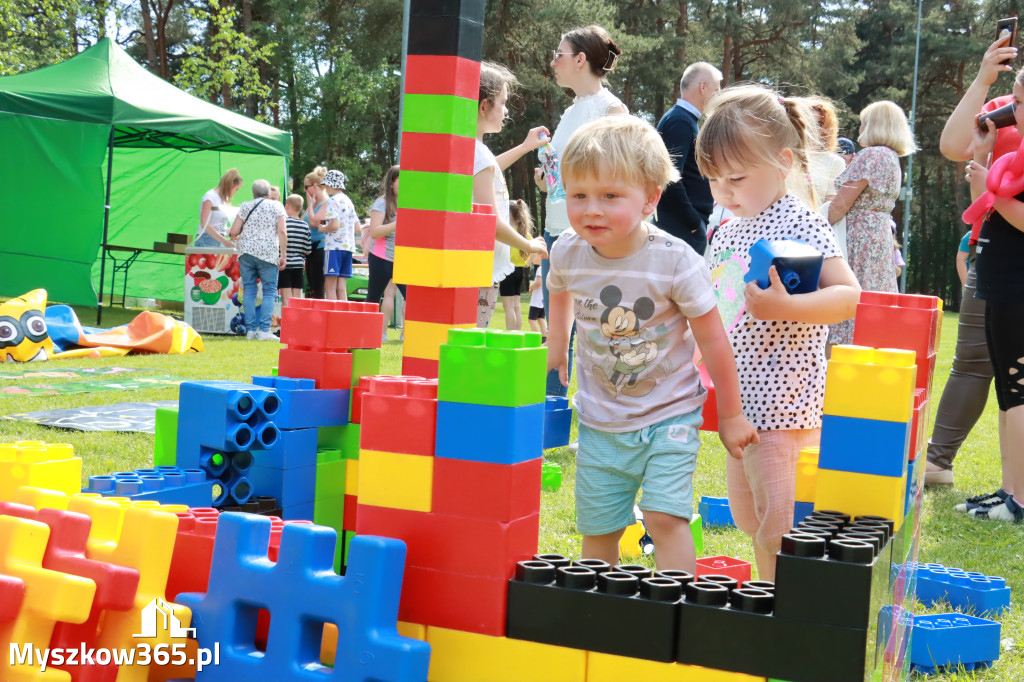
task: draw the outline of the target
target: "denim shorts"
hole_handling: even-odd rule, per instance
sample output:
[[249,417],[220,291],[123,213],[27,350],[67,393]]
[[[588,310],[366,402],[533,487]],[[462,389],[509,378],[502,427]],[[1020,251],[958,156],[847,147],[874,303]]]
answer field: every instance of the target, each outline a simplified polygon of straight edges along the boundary
[[701,409],[670,418],[640,430],[620,433],[604,432],[579,424],[579,447],[576,458],[576,482],[577,528],[583,535],[603,535],[621,530],[635,523],[634,506],[638,490],[644,491],[638,505],[642,511],[655,511],[686,519],[692,518],[693,479],[700,442]]

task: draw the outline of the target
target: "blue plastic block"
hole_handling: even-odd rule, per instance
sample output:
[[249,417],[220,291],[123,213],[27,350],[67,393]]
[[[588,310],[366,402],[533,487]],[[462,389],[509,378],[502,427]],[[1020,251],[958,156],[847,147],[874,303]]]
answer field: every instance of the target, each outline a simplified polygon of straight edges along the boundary
[[512,464],[540,458],[542,454],[542,438],[544,418],[544,403],[539,403],[517,407],[507,407],[438,401],[437,412],[435,457],[504,464]]
[[307,429],[281,430],[279,439],[272,448],[266,450],[254,452],[257,466],[267,468],[288,469],[312,466],[317,463],[317,442],[318,438],[317,429],[309,428]]
[[[201,647],[221,646],[220,664],[203,670],[202,682],[235,682],[245,680],[422,682],[427,679],[430,651],[427,643],[399,636],[396,627],[406,551],[403,541],[369,536],[354,536],[347,555],[348,571],[346,578],[334,573],[335,548],[338,537],[334,530],[320,526],[293,523],[283,527],[278,562],[270,562],[267,556],[272,522],[266,517],[228,512],[220,515],[207,594],[183,593],[176,600],[192,609],[192,623]],[[323,622],[338,626],[337,654],[333,669],[319,664]],[[271,614],[265,653],[254,648],[258,612],[262,607]]]
[[267,376],[253,376],[253,384],[275,389],[280,402],[280,407],[274,421],[277,426],[282,429],[315,428],[329,426],[340,426],[348,423],[350,390],[322,389],[315,389],[315,381],[311,379],[301,379]]
[[1001,577],[991,576],[933,563],[918,565],[916,597],[925,606],[931,606],[939,601],[946,601],[954,608],[961,610],[972,610],[976,613],[987,616],[999,615],[1010,606],[1010,588],[1006,586],[1006,580]]
[[307,520],[312,521],[314,518],[314,502],[306,503],[283,508],[281,516],[282,520]]
[[547,396],[545,402],[543,438],[543,449],[545,450],[557,447],[563,447],[568,445],[570,441],[570,433],[572,409],[567,398],[555,396]]
[[798,501],[795,502],[793,527],[795,527],[814,511],[814,502],[802,502]]
[[232,452],[267,448],[276,441],[277,428],[272,424],[280,406],[280,400],[273,390],[237,382],[212,382],[185,382],[180,385],[179,404],[177,461],[179,466],[184,466],[182,457],[194,459],[198,454],[193,448],[197,444],[222,452]]
[[163,504],[183,504],[193,507],[210,507],[214,500],[214,480],[207,478],[206,472],[199,468],[183,470],[175,466],[161,466],[156,468],[137,470],[106,475],[89,476],[89,485],[83,492],[98,493],[104,496],[127,497],[134,500],[155,500]]
[[744,278],[745,282],[756,281],[761,289],[766,289],[770,286],[769,269],[773,264],[776,268],[782,283],[789,294],[798,294],[816,291],[823,262],[823,256],[813,247],[800,241],[790,240],[768,241],[760,238],[749,250],[750,258],[750,267]]
[[829,415],[823,415],[818,468],[824,469],[894,477],[903,477],[907,469],[909,442],[911,424]]
[[704,528],[717,526],[726,527],[735,527],[735,526],[727,498],[721,498],[702,496],[699,506],[699,512],[702,518]]
[[913,670],[926,675],[935,673],[945,667],[962,665],[966,671],[989,667],[999,656],[1001,623],[961,614],[939,614],[919,615],[914,617],[910,656]]
[[301,504],[312,503],[315,499],[316,469],[315,465],[291,469],[266,468],[258,465],[253,467],[249,475],[256,496],[269,496],[277,498],[279,505],[282,509]]

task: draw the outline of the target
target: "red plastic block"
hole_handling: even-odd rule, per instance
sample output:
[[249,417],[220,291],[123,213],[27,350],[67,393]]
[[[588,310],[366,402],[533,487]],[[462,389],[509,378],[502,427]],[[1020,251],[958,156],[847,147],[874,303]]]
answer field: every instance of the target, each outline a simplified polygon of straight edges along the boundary
[[475,142],[473,138],[445,134],[429,133],[403,133],[400,164],[403,169],[419,171],[467,175],[472,173],[475,151]]
[[205,593],[207,590],[219,513],[215,508],[193,508],[188,512],[177,513],[179,523],[168,576],[166,591],[167,598],[173,602],[180,593],[187,592]]
[[459,324],[476,324],[479,288],[435,288],[409,285],[406,294],[406,320],[452,325]]
[[344,495],[344,506],[342,528],[343,531],[347,531],[356,532],[358,527],[358,510],[359,506],[357,496],[353,495]]
[[[444,55],[411,55],[407,57],[406,67],[405,90],[406,94],[429,94],[452,95],[474,100],[478,99],[479,91],[480,63],[463,57]],[[404,152],[405,146],[403,142],[403,152],[402,167],[405,168]]]
[[503,579],[485,578],[455,574],[406,566],[398,619],[403,622],[416,623],[501,637],[505,635],[508,581]]
[[[376,535],[401,539],[407,543],[406,567],[424,568],[456,574],[507,580],[514,576],[516,562],[529,559],[537,552],[539,523],[539,515],[535,514],[505,523],[380,507],[360,504],[356,532],[360,535]],[[457,544],[472,549],[465,552],[453,552],[452,547]]]
[[[337,389],[348,390],[351,386],[352,364],[352,354],[343,352],[331,352],[315,350],[301,350],[288,348],[280,350],[278,368],[278,375],[282,377],[314,379],[316,389]],[[378,343],[381,338],[378,333]]]
[[494,249],[495,231],[495,218],[491,215],[480,213],[462,213],[404,208],[398,208],[398,227],[395,232],[397,246],[435,249],[485,251]]
[[918,360],[916,363],[918,370],[917,370],[915,387],[919,389],[924,389],[929,396],[931,395],[932,385],[937,357],[937,353],[933,353],[924,361]]
[[[350,424],[361,424],[363,398],[370,387],[371,377],[360,377],[358,385],[351,388],[350,401],[350,413],[349,420]],[[362,437],[362,429],[360,426],[360,440]]]
[[325,341],[323,334],[326,327],[326,311],[314,309],[305,306],[298,301],[307,299],[291,299],[288,305],[282,308],[280,338],[281,342],[292,348],[323,348]]
[[437,458],[434,463],[432,509],[435,513],[504,523],[540,512],[542,458],[509,465],[458,459]]
[[941,320],[941,311],[938,297],[910,295],[866,291],[861,294],[855,319],[853,344],[878,348],[894,348],[914,351],[919,366],[935,353],[938,345]]
[[714,556],[697,559],[696,566],[696,573],[697,577],[705,575],[724,575],[736,579],[740,584],[751,580],[751,563],[726,556]]
[[4,575],[0,575],[0,623],[12,621],[18,616],[25,593],[25,587],[24,583],[21,579]]
[[915,460],[918,455],[920,450],[926,441],[928,429],[928,415],[929,395],[926,389],[918,388],[915,392],[915,398],[912,423],[909,456],[910,461]]
[[701,382],[707,392],[706,399],[703,406],[701,430],[717,432],[718,428],[717,399],[714,385],[707,370],[706,364],[701,361],[697,364]]
[[378,311],[375,305],[356,302],[333,301],[335,304],[346,303],[350,306],[371,306],[372,310],[339,310],[328,312],[326,334],[326,348],[336,350],[359,348],[380,348],[384,322],[382,313]]
[[414,375],[431,378],[437,378],[439,373],[439,360],[434,360],[404,356],[402,360],[402,368],[403,374]]
[[407,379],[403,377],[379,376],[371,378],[371,389],[362,396],[360,448],[384,452],[430,456],[434,455],[436,421],[437,417],[437,379]]
[[352,301],[335,301],[295,298],[282,310],[282,341],[292,349],[329,350],[339,351],[354,348],[379,348],[383,323],[383,316],[374,304]]

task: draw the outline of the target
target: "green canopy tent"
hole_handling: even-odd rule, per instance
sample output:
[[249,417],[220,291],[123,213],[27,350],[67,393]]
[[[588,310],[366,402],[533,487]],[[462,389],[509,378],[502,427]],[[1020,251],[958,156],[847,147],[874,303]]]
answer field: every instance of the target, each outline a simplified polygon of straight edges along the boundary
[[[23,74],[0,78],[0,136],[5,154],[0,173],[0,294],[17,295],[36,288],[47,288],[51,300],[93,306],[105,286],[109,246],[149,249],[169,232],[194,235],[198,228],[200,200],[228,168],[237,168],[246,182],[233,201],[235,205],[251,197],[247,184],[260,177],[281,185],[286,178],[291,135],[192,96],[143,69],[110,39],[105,39],[65,62]],[[131,269],[126,292],[131,296],[179,300],[184,298],[182,255],[144,253]]]

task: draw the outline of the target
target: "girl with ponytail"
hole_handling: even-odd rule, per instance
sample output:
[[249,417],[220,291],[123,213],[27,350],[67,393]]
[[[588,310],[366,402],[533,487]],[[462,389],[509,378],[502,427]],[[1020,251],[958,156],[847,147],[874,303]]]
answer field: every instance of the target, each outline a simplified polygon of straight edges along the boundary
[[[784,533],[792,526],[795,500],[796,463],[801,449],[819,445],[825,383],[827,325],[854,317],[860,290],[857,281],[840,253],[830,223],[793,194],[798,187],[807,193],[808,150],[813,149],[816,127],[804,100],[784,97],[762,86],[740,86],[721,91],[710,101],[705,122],[695,141],[697,167],[708,178],[715,201],[737,216],[716,229],[706,255],[712,269],[712,283],[736,359],[744,414],[759,432],[759,443],[748,445],[741,458],[727,457],[727,481],[730,506],[737,526],[752,538],[760,579],[774,580],[775,560]],[[799,240],[816,248],[824,258],[817,291],[790,296],[773,266],[769,272],[770,286],[762,291],[755,281],[744,285],[743,278],[750,266],[749,248],[759,240]]]

